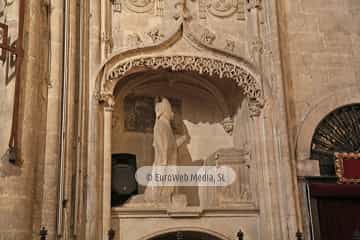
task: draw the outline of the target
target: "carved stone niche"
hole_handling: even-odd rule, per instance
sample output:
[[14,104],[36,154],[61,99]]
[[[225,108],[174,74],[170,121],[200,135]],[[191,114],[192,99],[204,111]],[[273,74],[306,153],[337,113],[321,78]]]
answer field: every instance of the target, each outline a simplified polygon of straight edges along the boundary
[[255,206],[254,202],[255,198],[250,176],[251,167],[250,162],[250,153],[236,148],[228,148],[226,149],[219,149],[206,160],[205,165],[210,166],[216,165],[217,166],[227,166],[232,168],[236,174],[236,180],[231,185],[223,187],[199,187],[199,191],[200,205],[204,208],[208,208],[221,206],[225,206],[229,207],[233,206],[247,208],[254,208]]

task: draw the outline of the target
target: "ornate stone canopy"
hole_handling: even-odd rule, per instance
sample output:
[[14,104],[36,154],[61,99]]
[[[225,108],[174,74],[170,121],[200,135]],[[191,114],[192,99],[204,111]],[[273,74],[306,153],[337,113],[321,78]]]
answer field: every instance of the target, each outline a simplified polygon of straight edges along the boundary
[[208,57],[181,55],[172,55],[170,56],[148,56],[128,59],[119,63],[105,73],[105,75],[101,83],[100,91],[98,94],[98,98],[100,102],[105,102],[109,105],[113,105],[113,94],[115,87],[120,80],[130,74],[139,71],[154,70],[163,69],[175,72],[195,72],[202,75],[215,76],[221,79],[230,79],[236,82],[242,92],[249,100],[249,108],[252,116],[256,116],[260,114],[260,110],[264,104],[263,93],[261,84],[250,71],[241,66],[231,62]]

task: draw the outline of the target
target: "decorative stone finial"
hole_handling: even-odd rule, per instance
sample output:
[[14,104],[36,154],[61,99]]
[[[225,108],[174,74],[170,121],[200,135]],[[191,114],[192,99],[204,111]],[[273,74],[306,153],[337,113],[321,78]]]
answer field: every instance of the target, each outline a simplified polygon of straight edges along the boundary
[[238,240],[243,240],[244,238],[244,234],[242,230],[240,229],[237,234]]
[[109,240],[113,240],[115,236],[115,230],[114,230],[111,228],[108,232],[108,234]]
[[48,232],[44,226],[42,226],[39,233],[40,237],[40,240],[46,240],[47,238]]
[[228,117],[224,119],[222,123],[224,130],[231,136],[233,132],[234,126],[234,122],[233,118],[229,117]]
[[303,237],[303,233],[298,230],[296,233],[296,239],[299,240],[303,240],[304,238]]

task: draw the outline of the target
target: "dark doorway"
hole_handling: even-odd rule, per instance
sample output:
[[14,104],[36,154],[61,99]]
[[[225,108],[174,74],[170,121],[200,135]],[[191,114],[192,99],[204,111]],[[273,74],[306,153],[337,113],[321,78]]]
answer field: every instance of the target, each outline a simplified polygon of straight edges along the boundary
[[194,231],[176,231],[174,232],[167,233],[148,239],[151,240],[223,240],[219,238],[214,236],[207,233],[200,232]]
[[310,214],[312,222],[312,239],[317,240],[352,240],[355,233],[360,230],[360,185],[356,184],[344,184],[316,182],[309,183],[310,209]]

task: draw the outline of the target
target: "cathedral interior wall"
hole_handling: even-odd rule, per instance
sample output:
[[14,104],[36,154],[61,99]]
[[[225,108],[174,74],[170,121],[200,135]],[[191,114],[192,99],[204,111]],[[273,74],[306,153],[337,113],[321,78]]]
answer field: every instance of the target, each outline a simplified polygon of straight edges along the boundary
[[299,134],[301,126],[307,116],[316,106],[320,102],[329,96],[336,97],[336,93],[345,88],[352,88],[359,84],[360,78],[359,44],[360,30],[359,26],[360,16],[359,12],[360,6],[359,1],[312,1],[305,0],[301,1],[285,1],[285,12],[286,17],[282,23],[287,26],[285,49],[288,57],[287,67],[289,72],[288,81],[291,81],[289,91],[293,100],[294,123],[297,135]]
[[303,176],[320,176],[319,161],[310,161],[311,143],[314,132],[320,121],[337,108],[350,104],[359,102],[357,95],[360,79],[359,42],[360,30],[359,26],[360,16],[359,12],[360,6],[359,1],[320,1],[297,0],[295,1],[282,1],[282,21],[283,29],[281,33],[284,41],[281,46],[284,56],[285,78],[287,82],[287,86],[289,121],[289,126],[294,143],[294,156],[297,160],[297,167],[299,179],[299,185],[304,228],[304,232],[308,234],[309,225]]
[[[159,9],[144,12],[124,6],[120,11],[113,11],[110,1],[71,1],[69,15],[68,84],[66,140],[64,190],[68,206],[63,208],[58,201],[61,112],[61,94],[63,75],[63,1],[42,1],[30,0],[25,15],[24,61],[22,75],[19,136],[23,166],[0,178],[0,239],[37,239],[40,225],[45,224],[49,232],[49,239],[55,239],[58,213],[68,216],[62,230],[72,236],[78,234],[87,239],[100,239],[107,235],[103,222],[103,148],[111,147],[110,153],[132,153],[137,156],[138,166],[151,165],[153,159],[152,132],[124,131],[124,100],[129,94],[152,97],[164,95],[181,101],[183,120],[192,141],[182,151],[183,164],[197,164],[221,148],[236,148],[251,152],[255,172],[251,177],[254,184],[254,194],[260,194],[261,199],[253,199],[257,206],[251,210],[240,207],[240,212],[214,212],[199,218],[200,209],[189,213],[196,227],[231,233],[231,239],[241,224],[252,239],[259,239],[261,234],[273,234],[270,239],[282,239],[289,234],[294,234],[301,224],[296,215],[296,195],[291,179],[295,173],[291,168],[292,160],[309,160],[310,142],[314,128],[327,113],[340,106],[359,101],[357,87],[360,81],[360,2],[356,0],[282,0],[277,7],[278,1],[240,1],[242,9],[230,8],[229,15],[221,15],[215,8],[204,14],[204,8],[195,1],[189,1],[188,5],[173,6],[173,1],[164,1],[163,12]],[[199,76],[159,71],[158,81],[115,93],[115,105],[112,113],[111,146],[102,146],[104,136],[102,106],[96,95],[101,87],[99,83],[108,67],[135,49],[138,56],[154,52],[167,55],[179,54],[212,56],[225,61],[240,61],[246,70],[256,68],[265,95],[264,110],[257,116],[249,116],[247,99],[232,85],[221,85],[219,79],[204,78],[213,85],[212,92],[194,84]],[[125,229],[138,238],[147,237],[159,230],[184,227],[186,220],[169,217],[168,213],[156,217],[156,221],[148,215],[124,219],[124,213],[113,212],[113,225],[122,235]],[[15,79],[8,76],[13,70],[8,63],[0,63],[0,154],[6,158],[12,118]],[[16,38],[17,1],[1,10],[0,18],[8,22],[11,41]],[[317,162],[303,163],[297,174],[318,175]],[[195,190],[185,191],[191,206],[197,206],[199,201]],[[234,121],[232,135],[224,129],[223,121],[230,116]],[[134,232],[133,226],[140,222],[145,232]],[[82,3],[84,13],[81,17],[78,3]],[[84,85],[81,93],[78,86],[81,78]],[[282,95],[283,79],[285,83],[285,100]],[[286,110],[289,118],[287,124],[285,118]],[[282,63],[277,56],[281,51]],[[287,142],[288,129],[291,141]],[[307,214],[303,204],[301,210]],[[163,228],[156,228],[163,223]],[[305,219],[303,228],[307,227]]]

